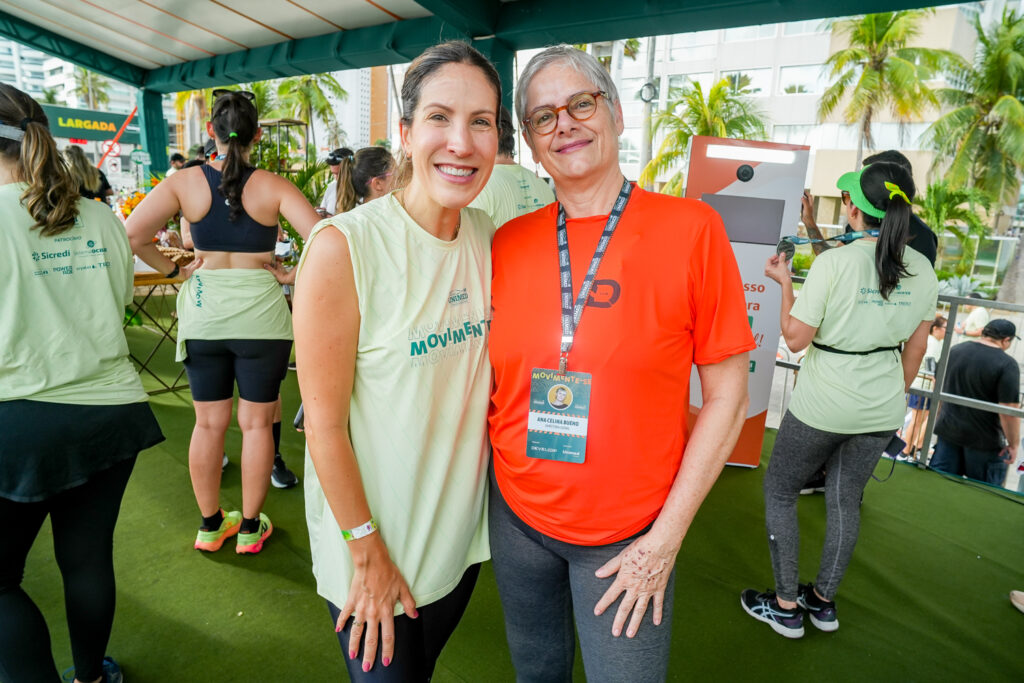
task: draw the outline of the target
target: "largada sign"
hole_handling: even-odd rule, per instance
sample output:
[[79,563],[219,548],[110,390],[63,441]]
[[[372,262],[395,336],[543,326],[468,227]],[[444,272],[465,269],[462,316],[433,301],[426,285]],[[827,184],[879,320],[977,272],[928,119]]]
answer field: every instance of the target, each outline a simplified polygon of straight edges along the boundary
[[[43,104],[42,107],[49,121],[49,127],[53,137],[103,141],[112,139],[126,119],[128,114],[121,114]],[[122,144],[139,144],[140,137],[137,117],[128,126],[118,141]]]

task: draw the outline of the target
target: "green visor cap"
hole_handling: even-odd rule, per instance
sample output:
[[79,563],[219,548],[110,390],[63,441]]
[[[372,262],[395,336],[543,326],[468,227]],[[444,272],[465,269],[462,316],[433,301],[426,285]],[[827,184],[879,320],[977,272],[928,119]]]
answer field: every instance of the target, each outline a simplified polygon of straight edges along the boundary
[[880,219],[884,217],[885,211],[877,208],[870,203],[864,194],[861,185],[861,177],[868,166],[865,166],[858,171],[845,173],[841,176],[837,182],[837,188],[843,191],[849,192],[852,203],[865,213],[876,218]]

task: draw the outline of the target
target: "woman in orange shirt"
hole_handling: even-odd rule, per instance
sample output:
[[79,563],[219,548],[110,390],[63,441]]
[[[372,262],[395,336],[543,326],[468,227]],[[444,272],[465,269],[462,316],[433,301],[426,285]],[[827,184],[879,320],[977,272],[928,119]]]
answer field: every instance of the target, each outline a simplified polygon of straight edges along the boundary
[[[578,635],[589,680],[664,680],[667,667],[674,563],[689,525],[724,464],[738,436],[747,408],[747,353],[754,346],[738,269],[719,216],[704,203],[646,192],[626,181],[618,163],[618,138],[624,127],[615,84],[594,57],[564,45],[540,52],[525,69],[516,94],[516,108],[528,147],[554,180],[559,202],[506,223],[494,237],[490,356],[496,374],[489,420],[494,466],[490,507],[491,548],[513,660],[520,680],[571,681],[576,631]],[[690,373],[695,361],[702,384],[703,408],[688,434]]]

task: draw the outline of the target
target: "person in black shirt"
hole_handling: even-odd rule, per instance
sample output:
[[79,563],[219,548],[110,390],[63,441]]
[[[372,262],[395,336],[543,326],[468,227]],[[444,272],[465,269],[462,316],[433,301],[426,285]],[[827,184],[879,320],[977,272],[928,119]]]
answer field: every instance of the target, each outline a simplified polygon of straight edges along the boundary
[[[938,440],[930,466],[934,469],[1002,486],[1009,463],[1015,460],[1020,439],[1018,418],[950,404],[943,404],[935,428]],[[1006,351],[1016,336],[1015,324],[1005,319],[994,319],[987,324],[978,340],[961,343],[951,350],[946,374],[945,391],[951,394],[1019,408],[1019,365]]]
[[[918,217],[911,212],[910,219],[910,235],[907,245],[924,255],[934,267],[937,254],[937,235]],[[824,239],[813,217],[813,198],[810,194],[805,192],[802,198],[801,219],[806,227],[808,236],[814,239]],[[888,150],[868,157],[863,160],[864,167],[876,162],[885,162],[896,163],[912,174],[912,165],[905,155],[895,150]],[[812,247],[816,255],[829,248],[836,246],[836,244],[822,243],[815,243]]]

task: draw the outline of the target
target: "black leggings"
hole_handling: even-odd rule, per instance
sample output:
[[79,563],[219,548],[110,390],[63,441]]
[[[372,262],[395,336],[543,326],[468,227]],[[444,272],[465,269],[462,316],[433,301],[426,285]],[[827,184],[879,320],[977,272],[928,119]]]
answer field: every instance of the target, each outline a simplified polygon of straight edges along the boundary
[[277,400],[281,382],[286,376],[292,344],[292,340],[185,340],[187,356],[184,362],[193,399],[197,401],[216,401],[232,399],[237,381],[239,397],[250,402],[267,403]]
[[[355,659],[348,658],[350,631],[353,621],[351,616],[337,636],[343,652],[350,678],[353,682],[398,683],[429,681],[441,651],[454,631],[468,604],[479,573],[480,565],[474,564],[467,568],[457,586],[447,595],[435,602],[422,606],[417,606],[418,617],[414,619],[404,614],[394,617],[395,646],[392,662],[385,668],[381,662],[382,645],[379,639],[373,668],[368,673],[362,670],[362,644]],[[327,601],[333,624],[337,623],[341,610],[331,602]]]
[[102,664],[113,621],[115,606],[115,585],[112,555],[112,539],[122,497],[136,460],[134,455],[92,476],[82,485],[63,491],[44,501],[21,503],[0,497],[0,527],[4,534],[2,559],[0,563],[0,680],[21,683],[51,682],[60,680],[51,653],[50,637],[43,615],[21,587],[27,555],[47,515],[51,518],[55,557],[63,579],[67,619],[76,674],[79,680],[90,681],[102,676]]

